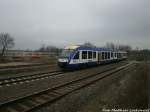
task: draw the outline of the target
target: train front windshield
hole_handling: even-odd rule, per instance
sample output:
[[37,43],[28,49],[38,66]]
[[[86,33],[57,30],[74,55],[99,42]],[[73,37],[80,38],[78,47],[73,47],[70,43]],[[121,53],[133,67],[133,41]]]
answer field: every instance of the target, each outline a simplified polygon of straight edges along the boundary
[[60,57],[61,58],[69,58],[69,57],[73,51],[73,49],[64,49],[61,54]]

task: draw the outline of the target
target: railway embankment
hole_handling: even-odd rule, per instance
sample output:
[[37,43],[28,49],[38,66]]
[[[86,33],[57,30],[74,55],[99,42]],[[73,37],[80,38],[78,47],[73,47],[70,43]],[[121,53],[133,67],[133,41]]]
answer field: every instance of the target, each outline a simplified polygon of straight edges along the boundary
[[150,100],[150,90],[149,86],[150,72],[150,65],[142,63],[138,63],[133,67],[131,67],[123,71],[121,71],[113,75],[91,85],[83,89],[77,91],[54,103],[52,104],[48,104],[42,108],[38,110],[34,111],[35,112],[104,112],[109,111],[111,112],[112,109],[117,110],[121,109],[124,110],[142,110],[149,109],[150,105],[150,104],[148,104]]
[[[0,110],[3,111],[14,112],[12,111],[20,112],[24,111],[25,112],[31,111],[40,112],[95,112],[107,111],[113,109],[147,109],[149,104],[148,103],[150,93],[148,83],[149,85],[149,75],[150,65],[147,63],[135,62],[129,62],[125,61],[127,62],[122,62],[100,66],[84,69],[79,70],[71,72],[57,71],[45,72],[36,74],[28,75],[24,74],[24,75],[18,78],[18,76],[8,77],[0,82]],[[44,70],[41,66],[41,71]],[[30,68],[28,72],[32,71]]]

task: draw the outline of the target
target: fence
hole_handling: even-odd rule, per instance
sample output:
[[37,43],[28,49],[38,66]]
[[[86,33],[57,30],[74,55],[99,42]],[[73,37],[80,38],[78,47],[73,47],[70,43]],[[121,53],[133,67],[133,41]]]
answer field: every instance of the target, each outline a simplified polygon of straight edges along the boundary
[[[49,52],[45,51],[43,52],[35,51],[31,51],[17,50],[7,50],[4,54],[4,56],[11,57],[29,57],[32,56],[32,57],[36,56],[34,57],[38,56],[36,57],[46,56],[50,57],[53,56],[57,56],[60,54],[57,52]],[[0,51],[1,53],[1,49]]]

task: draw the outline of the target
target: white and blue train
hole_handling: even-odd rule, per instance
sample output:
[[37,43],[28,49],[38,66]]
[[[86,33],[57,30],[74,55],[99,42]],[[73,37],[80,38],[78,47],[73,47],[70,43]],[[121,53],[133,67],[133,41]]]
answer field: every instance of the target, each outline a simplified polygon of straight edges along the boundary
[[127,52],[123,51],[113,50],[105,48],[96,48],[84,46],[80,46],[76,45],[77,46],[66,46],[63,50],[58,60],[58,63],[59,67],[64,68],[70,70],[74,70],[74,69],[86,67],[91,66],[103,64],[115,62],[126,59],[127,57]]

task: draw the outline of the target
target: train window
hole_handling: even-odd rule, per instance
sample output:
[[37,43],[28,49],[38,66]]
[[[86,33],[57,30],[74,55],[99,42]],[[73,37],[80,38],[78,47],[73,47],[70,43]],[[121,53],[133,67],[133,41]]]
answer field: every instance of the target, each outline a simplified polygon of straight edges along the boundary
[[106,59],[110,59],[110,52],[108,52],[108,58]]
[[92,51],[88,51],[88,59],[92,59]]
[[117,53],[115,53],[115,57],[117,57]]
[[87,51],[82,51],[82,59],[87,59]]
[[113,57],[113,53],[111,51],[111,57]]
[[95,60],[96,56],[96,52],[93,52],[93,57]]
[[105,57],[104,56],[104,52],[102,52],[102,59],[103,61]]
[[79,59],[79,50],[74,57],[73,59]]
[[107,59],[107,52],[105,52],[105,59]]

